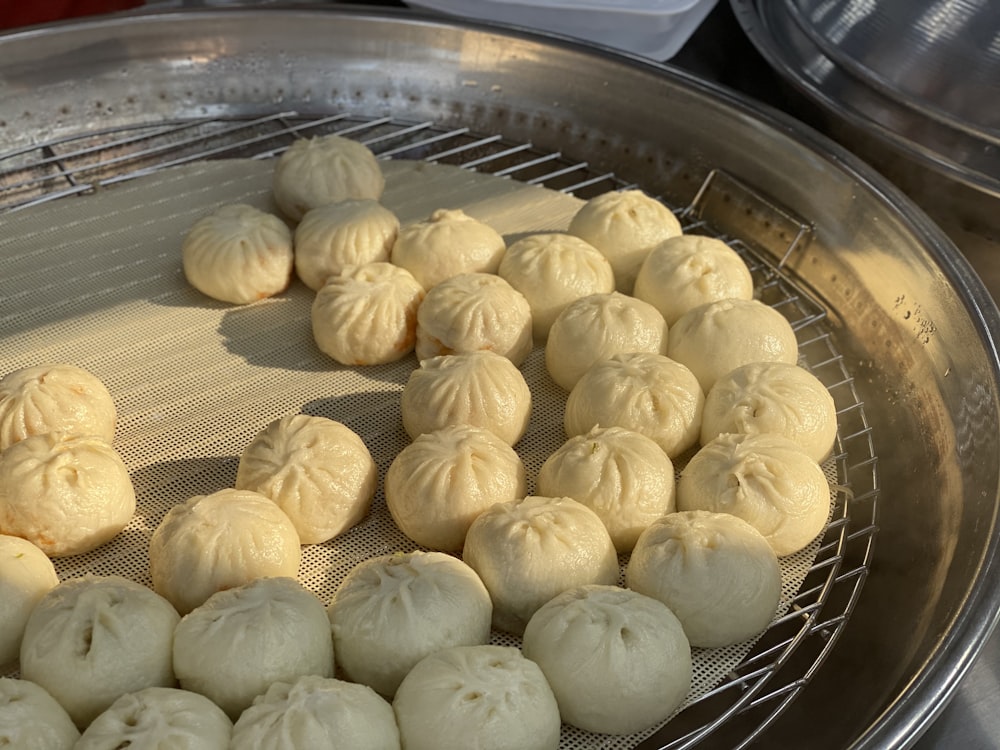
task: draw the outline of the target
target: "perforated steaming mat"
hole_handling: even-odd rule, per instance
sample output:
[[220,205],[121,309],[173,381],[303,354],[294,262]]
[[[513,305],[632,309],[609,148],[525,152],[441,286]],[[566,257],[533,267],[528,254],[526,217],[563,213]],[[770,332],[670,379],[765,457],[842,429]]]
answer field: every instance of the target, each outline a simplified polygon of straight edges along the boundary
[[[62,580],[85,573],[122,575],[148,585],[148,539],[167,510],[176,503],[234,485],[239,453],[260,429],[281,416],[301,412],[339,420],[362,436],[379,468],[380,480],[396,454],[410,441],[401,424],[399,393],[417,362],[413,354],[391,365],[359,368],[342,367],[315,348],[308,319],[314,293],[298,281],[278,297],[241,307],[214,302],[187,285],[180,267],[180,245],[186,231],[200,217],[227,203],[242,202],[275,211],[270,192],[273,160],[227,160],[171,168],[91,195],[5,215],[0,253],[0,373],[45,362],[69,362],[91,371],[109,387],[118,408],[117,448],[129,469],[139,502],[135,518],[117,538],[90,554],[54,561]],[[445,165],[403,161],[385,161],[386,189],[381,201],[405,223],[423,219],[436,208],[459,208],[499,230],[509,244],[524,234],[565,229],[583,201],[570,195]],[[299,578],[325,602],[329,602],[343,577],[360,559],[416,548],[391,522],[380,487],[368,518],[330,543],[304,546]],[[543,350],[537,347],[521,368],[534,396],[530,428],[516,447],[526,466],[530,493],[540,465],[563,441],[564,394],[545,373]],[[752,649],[749,643],[723,649],[695,649],[691,703],[723,680]],[[820,542],[781,561],[784,580],[782,613],[798,590],[817,554]],[[564,726],[561,748],[628,748],[651,733],[611,739]],[[493,643],[519,646],[519,639],[494,632]],[[837,480],[832,461],[825,467],[832,484]]]

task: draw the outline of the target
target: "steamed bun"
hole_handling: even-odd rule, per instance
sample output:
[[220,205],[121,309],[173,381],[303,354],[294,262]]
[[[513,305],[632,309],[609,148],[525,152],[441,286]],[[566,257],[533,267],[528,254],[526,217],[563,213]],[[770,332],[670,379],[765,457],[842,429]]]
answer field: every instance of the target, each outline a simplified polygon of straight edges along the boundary
[[490,637],[492,604],[485,586],[469,565],[445,553],[416,551],[409,553],[371,558],[355,566],[342,583],[327,610],[331,624],[338,666],[349,680],[367,685],[383,696],[392,697],[411,668],[425,656],[451,646],[486,644]]
[[170,687],[175,681],[171,653],[174,630],[180,618],[170,603],[147,587],[119,576],[88,576],[65,581],[50,590],[35,607],[26,626],[20,654],[21,676],[42,686],[61,704],[79,728],[85,727],[122,695],[148,687]]
[[303,750],[311,748],[349,748],[353,750],[400,750],[399,732],[391,704],[367,687],[333,678],[308,675],[291,682],[275,682],[243,712],[234,725],[232,747],[241,750]]
[[391,211],[374,199],[360,199],[343,201],[317,207],[307,212],[294,231],[294,262],[297,275],[312,291],[318,291],[329,278],[337,275],[349,267],[389,261],[391,249],[399,230],[399,220]]
[[113,398],[105,385],[95,376],[82,368],[68,364],[46,364],[14,370],[0,379],[0,451],[29,436],[52,432],[97,436],[110,443],[114,439],[116,423],[116,408]]
[[385,180],[379,163],[373,152],[363,144],[345,137],[332,134],[318,137],[297,139],[279,158],[274,169],[272,189],[274,198],[282,213],[293,221],[299,221],[309,210],[323,205],[351,199],[367,199],[378,200],[382,196]]
[[636,352],[666,353],[668,339],[668,327],[659,311],[647,302],[616,292],[606,294],[597,294],[582,298],[568,305],[558,316],[550,329],[545,348],[546,367],[553,380],[566,391],[570,391],[590,367],[617,354]]
[[468,215],[460,209],[437,209],[425,220],[402,227],[391,251],[391,262],[411,272],[420,284],[428,290],[442,281],[458,274],[478,272],[495,273],[506,250],[504,238],[489,225]]
[[339,275],[331,277],[316,294],[311,309],[312,336],[320,350],[343,365],[376,365],[397,361],[413,350],[416,337],[417,310],[424,296],[424,289],[406,270],[386,262],[376,262],[344,269]]
[[182,615],[203,603],[216,592],[242,585],[258,578],[269,576],[296,577],[301,557],[300,541],[294,525],[281,508],[266,496],[249,490],[224,489],[208,495],[195,496],[169,510],[151,536],[149,551],[150,573],[154,589],[169,600]]
[[85,729],[74,750],[117,750],[130,747],[166,750],[229,750],[233,724],[223,711],[207,698],[197,693],[170,687],[149,687],[121,696]]
[[703,510],[729,513],[742,518],[761,533],[779,556],[789,555],[806,547],[822,532],[829,518],[831,503],[829,484],[820,465],[794,442],[780,435],[763,433],[753,435],[723,434],[703,446],[691,459],[681,473],[677,488],[677,507],[681,510]]
[[0,746],[20,750],[73,750],[80,733],[65,709],[41,686],[27,680],[0,677]]
[[513,500],[524,496],[526,491],[526,472],[520,457],[508,444],[488,430],[470,425],[457,424],[419,435],[394,458],[385,475],[384,491],[387,508],[396,524],[410,539],[427,548],[456,552],[462,549],[468,527],[479,514],[495,503]]
[[615,290],[614,275],[610,263],[596,248],[578,237],[565,233],[541,233],[527,236],[512,243],[502,258],[497,273],[526,298],[530,307],[534,340],[545,341],[554,321],[562,310],[573,301],[592,294],[609,293]]
[[661,516],[674,510],[675,477],[672,461],[654,440],[637,432],[618,427],[594,427],[589,432],[571,437],[545,460],[537,476],[536,487],[539,495],[551,497],[571,497],[592,509],[606,526],[619,554],[630,551],[639,535],[648,525]]
[[739,367],[718,379],[706,396],[700,439],[703,445],[724,433],[754,434],[761,433],[780,434],[792,440],[814,460],[821,461],[829,455],[836,439],[838,425],[836,408],[832,395],[818,378],[807,370],[794,364],[772,362],[768,363],[752,363]]
[[767,541],[749,524],[730,514],[699,511],[670,513],[651,525],[639,538],[626,568],[626,585],[633,590],[662,601],[679,619],[692,646],[711,648],[727,646],[753,638],[766,628],[775,614],[781,595],[781,573],[777,558]]
[[324,606],[318,598],[293,578],[260,578],[244,585],[218,592],[182,618],[175,630],[173,644],[173,666],[181,687],[207,696],[234,720],[276,681],[291,682],[304,675],[334,676],[333,642]]
[[676,458],[697,443],[704,409],[704,395],[694,374],[685,366],[663,355],[648,353],[618,354],[594,365],[572,389],[566,403],[564,418],[565,433],[569,436],[587,433],[596,425],[605,427],[618,426],[638,432],[654,440],[669,457]]
[[669,325],[673,325],[682,314],[702,304],[728,298],[752,299],[754,289],[753,279],[749,269],[739,254],[723,241],[710,236],[680,235],[666,240],[652,249],[638,271],[633,294],[657,307]]
[[0,533],[23,537],[39,547],[50,557],[62,557],[89,552],[115,537],[132,519],[136,506],[136,496],[127,468],[115,449],[102,438],[61,433],[44,433],[19,441],[0,454]]
[[0,534],[0,602],[4,603],[0,611],[0,666],[6,665],[17,660],[26,623],[37,602],[50,590],[58,584],[59,580],[52,562],[37,546],[22,538]]
[[482,579],[493,601],[493,624],[497,628],[519,636],[535,611],[551,598],[567,589],[586,584],[613,584],[618,581],[619,571],[617,553],[608,531],[594,511],[569,497],[556,498],[530,496],[519,500],[495,504],[475,519],[469,528],[463,552],[463,559]]
[[301,544],[321,543],[330,539],[358,523],[368,512],[376,489],[377,468],[363,440],[345,424],[320,416],[296,414],[275,420],[255,436],[241,453],[235,484],[237,489],[250,490],[267,496],[285,512],[295,527]]
[[639,268],[651,250],[660,243],[682,233],[680,222],[665,205],[637,189],[605,192],[587,201],[571,219],[569,233],[579,237],[595,247],[608,258],[614,271],[617,291],[631,295]]
[[418,369],[412,371],[402,391],[401,398],[402,421],[407,434],[412,438],[450,425],[467,424],[491,431],[509,445],[514,445],[526,432],[531,412],[531,393],[522,373],[509,359],[488,350],[454,355],[444,355],[421,361]]
[[248,205],[236,204],[223,207],[196,222],[185,237],[181,247],[183,273],[189,283],[197,290],[214,299],[235,304],[245,304],[270,297],[284,290],[290,282],[294,262],[292,233],[281,219]]
[[685,365],[695,374],[705,393],[709,392],[716,380],[738,367],[753,362],[772,362],[797,363],[798,345],[795,333],[789,322],[780,312],[757,300],[724,299],[695,307],[683,314],[672,328],[666,352],[669,357]]
[[393,702],[403,746],[408,750],[468,750],[472,737],[477,750],[556,750],[559,746],[561,724],[558,705],[546,680],[538,666],[512,647],[483,645],[479,646],[459,646],[441,650],[422,659],[404,679]]
[[418,360],[440,355],[475,351],[489,350],[508,358],[516,365],[520,365],[531,351],[533,345],[530,307],[526,299],[500,276],[484,273],[468,273],[454,276],[439,283],[428,291],[417,312],[416,351]]
[[692,681],[691,648],[680,622],[667,606],[658,600],[617,586],[592,585],[568,590],[550,600],[533,615],[524,632],[523,654],[539,665],[555,695],[564,722],[588,731],[603,734],[634,734],[668,719],[685,699]]

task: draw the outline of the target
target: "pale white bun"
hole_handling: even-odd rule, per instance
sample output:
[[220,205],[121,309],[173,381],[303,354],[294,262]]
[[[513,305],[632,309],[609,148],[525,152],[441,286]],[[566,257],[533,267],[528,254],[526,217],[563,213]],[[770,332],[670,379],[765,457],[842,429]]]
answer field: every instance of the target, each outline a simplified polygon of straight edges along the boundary
[[594,427],[589,432],[571,437],[545,460],[537,475],[536,490],[539,495],[551,497],[571,497],[592,509],[604,522],[619,554],[630,551],[639,535],[648,525],[661,516],[674,510],[675,477],[672,461],[654,440],[637,432],[619,427]]
[[292,232],[280,218],[244,203],[224,206],[194,223],[186,235],[181,246],[182,267],[186,279],[194,288],[213,299],[234,304],[247,304],[273,296],[286,289],[290,281],[294,263]]
[[3,605],[0,609],[0,666],[11,664],[18,659],[23,634],[28,619],[37,602],[59,582],[53,563],[37,546],[22,538],[0,534],[0,601]]
[[837,436],[837,413],[833,397],[820,380],[807,370],[791,363],[748,363],[719,378],[706,396],[700,440],[703,445],[724,433],[753,434],[766,433],[783,435],[794,442],[814,460],[821,461],[830,454]]
[[510,244],[496,272],[527,299],[531,310],[533,337],[536,341],[545,341],[553,322],[566,306],[576,300],[589,295],[615,291],[614,273],[607,258],[589,243],[571,234],[554,232],[529,235]]
[[403,746],[408,750],[468,750],[472,745],[478,750],[556,750],[559,746],[561,724],[558,706],[552,691],[538,666],[512,647],[482,645],[452,647],[427,656],[417,664],[402,682],[393,702]]
[[668,345],[668,327],[659,311],[647,302],[616,292],[605,294],[595,294],[577,300],[566,306],[553,323],[545,347],[546,368],[553,380],[566,391],[570,391],[590,367],[617,354],[636,352],[665,353]]
[[617,291],[631,295],[639,268],[651,250],[666,239],[682,234],[681,224],[674,214],[662,203],[637,189],[605,192],[588,200],[571,219],[569,233],[579,237],[595,247],[607,257],[613,267]]
[[148,687],[170,687],[175,681],[171,652],[174,630],[180,618],[169,602],[145,586],[119,576],[87,576],[65,581],[50,590],[37,604],[26,625],[20,653],[21,676],[41,685],[61,704],[79,728],[84,728],[121,696]]
[[170,687],[150,687],[121,696],[86,728],[73,750],[119,750],[123,748],[148,748],[153,750],[229,750],[233,723],[220,708],[207,698],[197,693]]
[[754,435],[723,434],[701,447],[682,471],[677,488],[677,506],[679,510],[704,510],[730,513],[744,519],[765,537],[778,556],[785,556],[805,548],[822,532],[829,518],[831,503],[829,483],[820,465],[791,440],[780,435],[762,433]]
[[523,462],[512,447],[488,430],[470,425],[448,425],[432,432],[419,435],[394,458],[385,474],[384,489],[386,504],[395,524],[411,539],[426,548],[455,552],[462,550],[468,527],[477,516],[493,504],[524,497],[526,490],[526,472]]
[[46,364],[18,369],[5,375],[0,381],[0,451],[29,436],[53,432],[97,436],[110,443],[114,439],[117,415],[114,400],[107,388],[97,377],[82,368],[68,364]]
[[338,274],[348,267],[389,261],[391,249],[399,230],[399,220],[392,211],[373,199],[356,199],[318,206],[306,213],[294,230],[294,262],[296,274],[311,290],[318,291],[329,278]]
[[594,511],[569,497],[530,496],[519,500],[496,504],[480,515],[470,526],[463,551],[463,559],[482,579],[493,601],[493,623],[496,628],[518,635],[538,608],[564,590],[586,584],[615,584],[619,576],[617,553],[608,531]]
[[654,440],[669,457],[676,458],[698,442],[704,404],[704,395],[696,377],[686,366],[663,355],[642,352],[617,355],[594,365],[584,375],[570,393],[565,406],[564,426],[567,436],[584,434],[597,425],[605,427],[618,426],[638,432]]
[[234,720],[276,681],[291,682],[304,675],[331,677],[334,673],[334,653],[331,633],[324,606],[316,596],[292,578],[277,577],[260,579],[217,593],[181,619],[175,630],[173,644],[173,665],[180,687],[207,696]]
[[127,467],[113,447],[102,438],[61,433],[45,433],[19,441],[0,454],[0,533],[23,537],[39,547],[48,557],[61,557],[86,553],[111,540],[129,523],[135,513],[136,497]]
[[349,681],[366,684],[381,695],[391,698],[408,672],[425,656],[450,646],[486,644],[490,639],[492,606],[489,594],[476,573],[461,560],[441,552],[413,552],[367,559],[353,568],[342,583],[327,610],[331,625],[338,667]]
[[686,698],[692,681],[691,648],[680,621],[662,601],[616,586],[592,585],[568,590],[550,600],[534,614],[523,633],[523,654],[539,665],[556,697],[563,721],[576,727],[599,734],[627,735],[643,731],[668,719]]
[[311,309],[311,322],[313,337],[320,350],[343,365],[376,365],[397,361],[412,351],[415,343],[417,311],[424,296],[424,289],[406,270],[385,261],[345,268],[340,274],[329,278],[315,296]]
[[495,273],[506,250],[505,240],[494,228],[459,209],[437,209],[426,220],[403,226],[400,230],[391,252],[391,261],[409,271],[427,291],[445,279],[459,274],[476,272]]
[[300,541],[294,524],[274,502],[262,494],[246,490],[224,489],[208,495],[195,496],[169,510],[151,536],[149,552],[150,573],[154,589],[170,601],[181,614],[186,614],[217,592],[245,584],[257,578],[273,576],[296,577],[301,557]]
[[304,750],[312,748],[349,748],[353,750],[400,750],[399,732],[391,704],[366,686],[331,678],[310,675],[301,677],[292,683],[275,682],[243,712],[234,725],[232,748],[242,750]]
[[725,299],[700,305],[683,314],[672,327],[666,353],[672,358],[686,365],[697,377],[706,394],[718,379],[738,367],[753,362],[782,362],[792,364],[797,363],[798,347],[795,333],[790,323],[780,312],[757,300]]
[[657,307],[669,325],[673,325],[685,312],[702,304],[728,298],[752,299],[754,290],[753,279],[749,269],[739,254],[723,241],[713,237],[697,235],[680,235],[666,240],[654,248],[645,259],[636,277],[633,295]]
[[241,453],[235,484],[236,489],[255,491],[268,497],[285,512],[295,527],[301,544],[321,543],[339,535],[359,522],[367,515],[376,489],[377,467],[364,441],[345,424],[320,416],[294,414],[275,420],[255,436]]
[[284,215],[294,221],[300,220],[306,212],[316,207],[349,199],[380,199],[386,183],[379,162],[372,151],[363,144],[345,137],[332,134],[318,137],[297,139],[278,159],[273,175],[272,190],[274,199]]
[[419,360],[440,355],[485,350],[492,351],[508,358],[516,365],[520,365],[531,351],[533,344],[530,306],[524,296],[502,278],[494,274],[482,273],[468,273],[454,276],[439,283],[428,291],[417,312],[416,353]]
[[435,357],[421,361],[419,367],[411,373],[401,393],[401,410],[404,429],[411,438],[455,424],[467,424],[491,431],[509,445],[514,445],[523,435],[527,429],[531,411],[531,393],[522,373],[509,359],[492,352],[483,351]]
[[73,750],[80,733],[65,709],[41,686],[27,680],[0,677],[0,746],[20,750]]
[[733,515],[700,511],[686,511],[666,515],[650,526],[639,538],[626,569],[626,585],[633,590],[662,601],[679,619],[692,646],[711,648],[727,646],[753,638],[765,629],[775,615],[781,596],[781,574],[777,558],[767,541],[750,525]]

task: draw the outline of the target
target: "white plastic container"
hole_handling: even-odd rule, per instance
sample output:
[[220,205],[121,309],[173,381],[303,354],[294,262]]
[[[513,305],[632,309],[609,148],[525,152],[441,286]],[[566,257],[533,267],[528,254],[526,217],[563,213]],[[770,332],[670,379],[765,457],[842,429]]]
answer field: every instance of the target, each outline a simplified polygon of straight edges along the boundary
[[661,61],[667,60],[674,56],[713,8],[718,0],[406,0],[412,6],[479,20],[497,22],[569,36]]

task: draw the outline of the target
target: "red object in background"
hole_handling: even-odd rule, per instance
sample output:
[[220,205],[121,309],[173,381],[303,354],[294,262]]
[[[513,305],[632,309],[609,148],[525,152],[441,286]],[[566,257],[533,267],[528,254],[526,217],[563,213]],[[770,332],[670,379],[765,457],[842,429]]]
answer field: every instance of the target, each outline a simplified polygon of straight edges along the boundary
[[44,23],[71,18],[120,11],[143,6],[143,0],[0,0],[0,29],[9,29],[17,27]]

